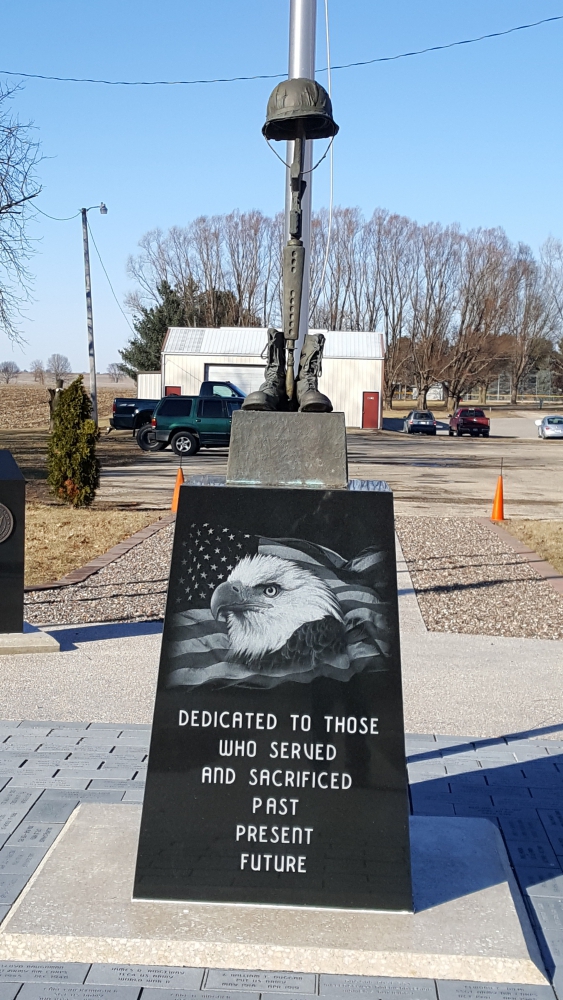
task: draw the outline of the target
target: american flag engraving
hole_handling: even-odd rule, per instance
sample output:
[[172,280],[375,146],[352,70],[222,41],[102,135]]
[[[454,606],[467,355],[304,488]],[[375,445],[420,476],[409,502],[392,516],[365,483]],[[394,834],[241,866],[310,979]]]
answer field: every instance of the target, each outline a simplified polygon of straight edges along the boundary
[[216,681],[271,687],[286,680],[308,682],[320,675],[345,681],[360,671],[386,670],[389,651],[388,605],[381,598],[378,587],[384,551],[370,546],[349,561],[325,546],[295,538],[271,538],[242,532],[225,525],[191,522],[181,542],[181,556],[172,568],[167,615],[169,619],[165,652],[171,668],[167,678],[167,687],[190,686]]

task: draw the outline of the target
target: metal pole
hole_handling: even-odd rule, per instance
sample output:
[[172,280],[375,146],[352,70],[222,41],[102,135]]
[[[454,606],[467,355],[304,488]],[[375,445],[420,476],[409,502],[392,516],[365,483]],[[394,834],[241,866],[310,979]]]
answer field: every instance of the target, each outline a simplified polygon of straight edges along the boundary
[[[289,55],[288,77],[315,79],[316,22],[317,12],[317,0],[290,0]],[[301,315],[299,335],[295,348],[296,365],[304,338],[308,330],[309,322],[310,279],[311,209],[311,198],[312,176],[310,172],[312,165],[313,141],[307,139],[304,143],[304,166],[306,187],[302,202],[302,239],[305,250],[305,258]],[[285,222],[285,240],[289,239],[289,218],[291,206],[290,171],[288,169],[286,179]],[[287,163],[293,162],[294,144],[291,140],[287,145]]]
[[92,300],[88,234],[87,209],[81,209],[84,259],[86,301],[88,348],[90,376],[90,391],[92,407],[92,416],[97,428],[98,422],[97,392],[94,341]]

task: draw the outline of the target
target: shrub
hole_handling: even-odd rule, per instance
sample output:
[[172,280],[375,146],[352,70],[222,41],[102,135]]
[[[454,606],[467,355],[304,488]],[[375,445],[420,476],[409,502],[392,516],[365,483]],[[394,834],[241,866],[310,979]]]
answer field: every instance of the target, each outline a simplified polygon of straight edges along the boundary
[[84,389],[82,376],[78,376],[60,395],[53,419],[53,431],[49,439],[47,463],[48,467],[48,482],[51,493],[63,501],[75,507],[87,506],[93,502],[99,481],[99,462],[96,456],[96,443],[99,433],[91,416],[91,402]]

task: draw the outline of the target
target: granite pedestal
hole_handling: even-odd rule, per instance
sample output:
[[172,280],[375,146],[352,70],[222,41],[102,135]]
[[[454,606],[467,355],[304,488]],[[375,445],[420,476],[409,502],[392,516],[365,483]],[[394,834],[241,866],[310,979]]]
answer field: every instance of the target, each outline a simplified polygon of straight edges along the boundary
[[261,412],[239,410],[233,413],[226,482],[230,485],[247,486],[337,489],[345,489],[347,485],[347,452],[344,414]]
[[0,959],[155,964],[347,974],[546,984],[541,958],[498,831],[488,820],[414,816],[411,831],[415,914],[224,904],[131,902],[140,815],[139,806],[83,805],[73,814],[46,859],[0,929]]

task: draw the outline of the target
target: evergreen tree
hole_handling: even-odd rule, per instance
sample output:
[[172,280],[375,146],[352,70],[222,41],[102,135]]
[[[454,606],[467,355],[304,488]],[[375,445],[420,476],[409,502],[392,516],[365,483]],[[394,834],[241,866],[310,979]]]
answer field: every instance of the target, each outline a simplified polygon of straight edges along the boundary
[[83,378],[80,374],[65,390],[60,392],[58,404],[54,412],[53,431],[49,439],[47,460],[49,489],[54,496],[75,507],[87,506],[93,502],[99,481],[99,462],[96,456],[96,444],[99,434],[91,415],[91,402],[83,386]]
[[119,367],[125,373],[136,380],[138,372],[160,371],[162,346],[165,335],[169,327],[195,327],[236,326],[241,318],[245,325],[259,325],[258,319],[250,314],[242,315],[236,298],[231,291],[216,289],[201,293],[193,282],[182,289],[173,287],[165,280],[156,288],[161,301],[155,307],[141,307],[140,314],[133,322],[135,335],[124,349],[119,351],[123,360]]
[[150,307],[141,307],[141,313],[133,322],[135,335],[124,349],[119,351],[123,361],[120,365],[121,370],[135,380],[139,371],[159,371],[161,366],[161,350],[165,334],[170,326],[183,326],[194,325],[194,321],[188,311],[184,297],[164,280],[157,288],[161,301],[158,305]]

